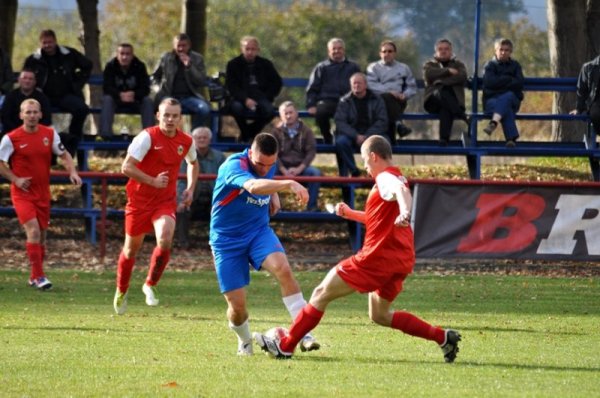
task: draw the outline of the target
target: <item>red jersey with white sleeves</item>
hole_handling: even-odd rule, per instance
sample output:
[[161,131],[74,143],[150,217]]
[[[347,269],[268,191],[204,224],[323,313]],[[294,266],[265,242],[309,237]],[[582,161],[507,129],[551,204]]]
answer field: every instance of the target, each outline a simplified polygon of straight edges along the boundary
[[377,176],[376,182],[368,196],[365,209],[365,219],[366,231],[363,247],[350,259],[359,268],[380,269],[382,273],[389,273],[394,272],[407,274],[412,272],[415,263],[414,240],[412,227],[396,227],[394,222],[399,214],[399,206],[394,193],[394,184],[403,184],[406,188],[410,188],[408,182],[397,167],[389,167]]
[[51,157],[52,153],[60,156],[65,152],[57,133],[53,128],[42,125],[38,125],[36,132],[28,133],[22,126],[5,135],[0,143],[0,160],[10,163],[11,171],[18,177],[31,177],[30,185],[27,191],[17,188],[15,184],[11,184],[11,197],[13,201],[24,200],[35,202],[39,201],[50,202],[50,177]]
[[169,182],[165,188],[156,188],[150,185],[142,183],[130,178],[126,186],[128,199],[127,208],[134,210],[143,210],[160,206],[166,203],[171,203],[176,206],[176,187],[180,166],[184,158],[189,162],[193,162],[196,158],[196,151],[192,144],[192,137],[178,129],[173,137],[169,137],[162,133],[158,125],[144,130],[134,138],[128,149],[128,154],[140,162],[136,166],[146,174],[154,177],[164,171],[168,172]]

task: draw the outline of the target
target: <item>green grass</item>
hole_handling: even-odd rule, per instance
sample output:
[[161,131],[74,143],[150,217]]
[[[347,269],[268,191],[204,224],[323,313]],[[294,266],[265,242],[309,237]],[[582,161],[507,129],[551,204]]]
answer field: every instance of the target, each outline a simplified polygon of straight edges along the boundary
[[[160,287],[161,307],[148,308],[143,301],[141,272],[134,273],[127,315],[113,316],[114,274],[55,270],[49,275],[57,288],[50,292],[41,293],[25,286],[27,274],[17,271],[0,271],[0,395],[4,397],[23,396],[137,396],[262,397],[391,397],[435,396],[452,397],[529,396],[584,397],[600,395],[600,280],[596,278],[573,279],[514,276],[449,276],[415,275],[407,280],[404,291],[397,300],[397,308],[410,311],[435,324],[459,329],[464,337],[456,363],[446,365],[436,344],[371,324],[367,316],[367,297],[357,294],[332,303],[315,334],[323,345],[319,352],[299,353],[290,361],[275,361],[259,353],[253,357],[237,358],[235,336],[227,327],[225,302],[219,293],[213,272],[166,272]],[[263,331],[275,325],[288,326],[289,320],[272,277],[255,273],[248,293],[252,328]],[[319,272],[301,272],[298,276],[306,294],[325,276]]]

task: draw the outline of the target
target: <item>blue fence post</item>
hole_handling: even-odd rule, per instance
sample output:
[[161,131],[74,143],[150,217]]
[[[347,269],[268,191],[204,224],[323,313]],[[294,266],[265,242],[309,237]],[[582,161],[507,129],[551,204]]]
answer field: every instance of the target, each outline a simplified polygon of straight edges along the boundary
[[[480,34],[481,0],[476,0],[476,5],[474,33],[475,37],[474,50],[472,89],[472,102],[471,111],[474,116],[478,110],[478,82],[479,58]],[[469,130],[470,128],[470,145],[477,146],[477,125],[478,121],[476,117],[472,117],[470,123]]]

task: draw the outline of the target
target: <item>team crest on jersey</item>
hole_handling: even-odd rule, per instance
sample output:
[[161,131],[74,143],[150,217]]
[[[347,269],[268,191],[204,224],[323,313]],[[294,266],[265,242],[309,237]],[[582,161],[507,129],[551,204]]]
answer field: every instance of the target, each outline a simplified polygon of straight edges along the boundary
[[49,141],[48,137],[44,137],[43,140],[43,145],[45,146],[49,146]]
[[177,149],[177,151],[178,155],[182,155],[184,150],[183,146],[181,145],[179,145]]

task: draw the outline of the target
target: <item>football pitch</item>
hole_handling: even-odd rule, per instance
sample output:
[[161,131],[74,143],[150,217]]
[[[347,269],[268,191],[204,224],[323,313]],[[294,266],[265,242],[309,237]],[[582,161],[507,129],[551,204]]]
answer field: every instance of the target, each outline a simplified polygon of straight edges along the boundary
[[[128,312],[122,316],[113,315],[114,274],[52,269],[49,275],[56,288],[49,292],[39,292],[26,286],[27,273],[11,270],[0,270],[0,397],[42,396],[129,397],[156,396],[217,397],[421,397],[600,397],[600,278],[558,278],[523,276],[447,276],[416,274],[407,280],[394,308],[407,310],[436,325],[458,329],[464,337],[455,364],[446,364],[436,344],[372,324],[368,318],[366,296],[356,294],[332,303],[314,333],[322,345],[319,351],[304,353],[298,351],[292,360],[273,360],[256,349],[253,357],[237,357],[237,341],[225,318],[226,305],[218,290],[213,271],[179,272],[167,269],[160,286],[160,307],[146,307],[141,289],[144,276],[141,271],[133,273]],[[289,326],[290,319],[282,303],[276,281],[264,273],[253,273],[247,296],[252,330],[263,331],[275,326]],[[297,272],[306,297],[325,274],[321,272]]]

